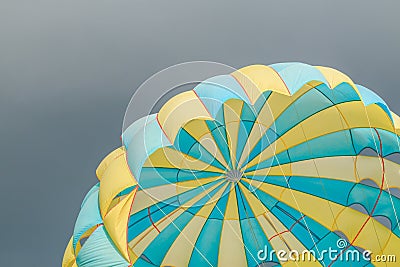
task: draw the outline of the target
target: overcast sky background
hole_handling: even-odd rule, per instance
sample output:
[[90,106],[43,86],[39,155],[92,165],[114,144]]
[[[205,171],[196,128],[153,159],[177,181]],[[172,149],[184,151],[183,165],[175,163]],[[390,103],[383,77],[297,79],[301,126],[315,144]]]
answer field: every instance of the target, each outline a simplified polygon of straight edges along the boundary
[[400,1],[305,1],[231,1],[168,1],[70,0],[66,1],[44,0],[0,0],[0,209],[0,266],[20,266],[45,267],[60,266],[64,249],[72,233],[75,220],[85,193],[96,183],[95,169],[103,157],[121,144],[119,138],[124,112],[135,89],[152,74],[176,63],[195,60],[207,60],[221,62],[237,68],[255,63],[268,64],[289,61],[299,61],[311,64],[334,67],[349,75],[356,82],[372,89],[385,99],[393,111],[399,114],[400,8]]

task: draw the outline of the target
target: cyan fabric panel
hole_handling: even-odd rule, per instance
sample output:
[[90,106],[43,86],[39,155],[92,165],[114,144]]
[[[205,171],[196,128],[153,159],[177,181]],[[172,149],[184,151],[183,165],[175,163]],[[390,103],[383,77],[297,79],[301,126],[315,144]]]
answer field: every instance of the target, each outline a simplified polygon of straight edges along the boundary
[[306,64],[300,63],[279,63],[277,64],[270,65],[279,75],[285,83],[288,89],[292,95],[296,93],[303,85],[311,81],[320,81],[328,84],[325,78],[321,72],[317,69],[312,66]]
[[102,223],[102,218],[100,212],[98,200],[99,194],[99,188],[96,184],[92,189],[87,195],[82,206],[75,224],[73,236],[73,247],[76,248],[77,243],[83,234],[91,228],[96,225]]
[[146,124],[142,130],[136,133],[132,139],[131,143],[127,150],[127,158],[128,164],[132,173],[138,182],[140,180],[140,175],[143,164],[149,155],[150,155],[159,148],[171,145],[171,144],[161,128],[157,120],[153,120]]
[[239,83],[230,75],[220,75],[206,80],[195,87],[194,90],[209,112],[214,119],[217,113],[226,101],[230,99],[239,99],[244,101],[250,104],[250,102],[245,92]]
[[146,124],[148,124],[151,122],[155,121],[157,117],[157,114],[152,114],[141,118],[133,123],[123,132],[121,137],[124,145],[127,149],[128,148],[133,138],[138,132],[142,131]]
[[195,249],[193,249],[192,254],[190,260],[189,267],[206,266],[218,266],[218,258],[220,242],[221,238],[222,228],[223,221],[214,219],[207,220],[200,233],[196,241],[195,245]]
[[99,226],[87,240],[80,251],[78,255],[76,260],[79,267],[126,267],[130,265],[118,252],[111,242],[111,241],[104,229],[104,226]]
[[361,85],[357,85],[357,88],[362,98],[362,99],[366,106],[370,105],[371,104],[377,104],[388,114],[389,118],[393,121],[393,119],[391,115],[391,113],[388,106],[384,100],[372,91],[369,89]]

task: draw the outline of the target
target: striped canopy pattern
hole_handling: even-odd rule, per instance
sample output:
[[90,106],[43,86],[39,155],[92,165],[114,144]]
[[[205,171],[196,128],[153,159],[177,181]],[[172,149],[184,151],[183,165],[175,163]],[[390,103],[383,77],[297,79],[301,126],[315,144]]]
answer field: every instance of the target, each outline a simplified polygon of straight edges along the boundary
[[[367,250],[374,255],[399,255],[400,242],[400,166],[398,161],[400,138],[400,118],[392,112],[381,98],[365,87],[353,83],[350,78],[338,71],[327,67],[315,67],[300,63],[282,63],[268,66],[258,65],[248,66],[228,75],[213,77],[199,84],[192,90],[174,96],[159,111],[132,123],[122,135],[123,146],[106,157],[97,169],[98,183],[86,196],[76,223],[73,235],[65,253],[63,266],[293,266],[386,266],[387,263],[372,262],[364,258],[354,260],[342,256]],[[281,259],[277,251],[309,251],[308,259]],[[324,251],[334,249],[333,257],[324,256]]]

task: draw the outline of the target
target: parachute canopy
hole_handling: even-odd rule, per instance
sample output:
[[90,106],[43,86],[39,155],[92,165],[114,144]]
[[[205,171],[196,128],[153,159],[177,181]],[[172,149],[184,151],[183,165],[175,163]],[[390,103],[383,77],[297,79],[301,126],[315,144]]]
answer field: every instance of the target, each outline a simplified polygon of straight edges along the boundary
[[[354,260],[342,256],[348,253],[361,253],[367,250],[374,255],[399,255],[400,243],[400,164],[395,159],[399,152],[400,120],[380,97],[365,87],[355,84],[344,74],[328,67],[315,67],[300,63],[282,63],[268,66],[256,65],[246,67],[227,75],[213,77],[201,83],[191,90],[174,96],[155,114],[151,114],[131,124],[122,134],[123,146],[110,153],[97,168],[99,183],[90,190],[83,202],[71,240],[65,252],[63,266],[95,267],[110,266],[299,266],[365,266],[371,262],[365,258]],[[301,261],[291,258],[282,259],[276,252],[283,250],[287,253],[308,251],[311,256]],[[322,256],[329,249],[334,249],[333,257]]]

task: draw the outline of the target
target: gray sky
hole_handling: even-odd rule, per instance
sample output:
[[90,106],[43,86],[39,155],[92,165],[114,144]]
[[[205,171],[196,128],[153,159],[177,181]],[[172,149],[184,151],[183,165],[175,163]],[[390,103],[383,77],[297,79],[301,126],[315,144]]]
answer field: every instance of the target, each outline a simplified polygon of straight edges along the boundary
[[43,0],[0,0],[0,168],[1,172],[0,199],[0,266],[60,266],[62,255],[70,235],[84,195],[96,181],[94,170],[101,159],[120,144],[119,136],[125,109],[134,90],[152,74],[173,64],[194,60],[207,60],[221,62],[237,68],[255,63],[268,64],[287,61],[299,61],[315,65],[331,66],[349,75],[356,82],[372,89],[385,99],[393,111],[400,113],[399,98],[400,26],[400,1],[307,1],[242,1],[238,5],[232,1],[169,1],[71,0],[65,1]]

